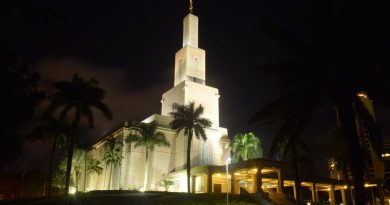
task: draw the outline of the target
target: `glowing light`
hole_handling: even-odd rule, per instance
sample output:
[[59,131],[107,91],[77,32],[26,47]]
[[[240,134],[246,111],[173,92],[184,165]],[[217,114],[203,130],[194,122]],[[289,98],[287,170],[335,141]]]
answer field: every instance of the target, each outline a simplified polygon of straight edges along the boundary
[[234,173],[234,175],[239,176],[240,174],[241,173],[238,172]]
[[376,187],[378,185],[374,184],[365,184],[364,187]]
[[360,92],[356,94],[358,95],[356,96],[361,97],[367,99],[368,97],[364,92]]
[[145,189],[144,188],[140,188],[141,193],[142,192],[145,192]]
[[76,192],[76,188],[74,187],[70,187],[69,190],[69,194],[70,194],[74,195]]
[[385,153],[381,155],[383,156],[381,157],[390,157],[390,153]]
[[309,202],[307,202],[307,205],[311,205],[311,203]]

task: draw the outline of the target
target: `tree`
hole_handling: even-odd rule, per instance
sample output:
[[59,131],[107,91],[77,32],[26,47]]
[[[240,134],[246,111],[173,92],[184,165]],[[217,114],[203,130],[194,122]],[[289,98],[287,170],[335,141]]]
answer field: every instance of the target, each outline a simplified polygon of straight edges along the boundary
[[[94,108],[102,112],[107,119],[112,119],[111,113],[108,107],[102,102],[105,97],[105,92],[99,85],[98,81],[93,78],[87,81],[76,74],[72,77],[72,81],[65,81],[55,82],[54,86],[57,90],[52,98],[49,106],[45,113],[46,116],[53,114],[58,110],[61,110],[59,116],[59,121],[67,118],[71,120],[72,131],[68,139],[67,169],[66,174],[65,189],[65,193],[68,193],[72,163],[73,152],[75,145],[75,141],[77,137],[77,131],[81,118],[86,118],[91,128],[94,126],[94,122],[92,108]],[[71,117],[67,116],[73,113]]]
[[149,160],[149,153],[153,152],[155,149],[155,147],[168,147],[171,145],[170,144],[166,138],[164,133],[160,132],[157,132],[157,123],[154,121],[150,123],[135,123],[133,128],[132,129],[136,132],[132,132],[126,139],[126,142],[135,142],[134,147],[144,147],[145,149],[145,163],[146,161],[144,180],[144,190],[148,190],[148,186]]
[[173,181],[170,180],[166,178],[165,178],[161,180],[159,184],[164,188],[165,192],[168,192],[170,186],[172,186],[174,184]]
[[107,137],[105,146],[106,150],[104,153],[102,161],[104,161],[106,164],[106,169],[107,171],[107,167],[110,166],[110,174],[109,178],[108,189],[112,188],[111,187],[111,184],[113,168],[115,168],[121,165],[123,157],[122,154],[122,149],[123,143],[118,141],[113,137],[112,136],[108,138]]
[[[102,162],[99,160],[91,158],[88,158],[87,160],[85,172],[85,175],[88,174],[92,175],[94,174],[101,175],[103,172]],[[86,176],[85,176],[84,187],[84,191],[86,191]]]
[[233,161],[236,162],[240,162],[244,160],[244,161],[250,159],[258,158],[263,156],[263,152],[262,152],[260,139],[255,136],[252,132],[248,132],[250,133],[241,134],[241,133],[236,134],[230,143],[230,146],[232,150],[233,154]]
[[292,135],[283,137],[278,143],[274,141],[271,146],[270,150],[272,155],[279,155],[283,161],[287,162],[293,168],[295,179],[295,184],[296,196],[297,204],[301,204],[301,178],[302,174],[305,170],[309,172],[313,164],[310,155],[309,151],[310,151],[309,147],[306,143],[303,135],[297,136],[290,136]]
[[88,159],[87,162],[87,166],[86,170],[88,174],[95,174],[95,173],[99,175],[101,175],[103,172],[103,167],[101,165],[101,161],[96,159]]
[[329,143],[328,147],[330,148],[329,153],[327,154],[329,157],[334,159],[336,163],[335,165],[337,170],[341,170],[344,179],[347,185],[347,190],[346,194],[347,204],[352,204],[351,191],[351,186],[349,172],[349,162],[348,157],[347,142],[345,134],[343,134],[341,129],[338,125],[334,128],[329,130],[328,135],[329,139]]
[[173,118],[170,124],[171,128],[176,131],[177,137],[182,131],[185,136],[187,136],[187,161],[186,165],[187,173],[187,190],[190,194],[190,178],[191,160],[190,156],[191,152],[191,144],[194,133],[197,139],[207,140],[207,135],[206,137],[205,129],[211,127],[212,123],[209,119],[203,118],[200,116],[204,113],[204,109],[202,105],[195,107],[195,102],[191,102],[186,105],[182,105],[175,103],[171,106],[173,111],[169,113]]
[[51,196],[52,181],[53,171],[54,155],[55,157],[56,148],[64,149],[66,146],[66,140],[70,133],[70,122],[66,119],[60,122],[51,116],[45,118],[45,123],[35,128],[30,135],[30,140],[35,140],[39,139],[44,141],[47,140],[52,140],[52,145],[50,157],[49,168],[49,181],[48,196]]
[[[364,123],[368,129],[370,138],[374,145],[374,150],[380,155],[380,135],[376,132],[374,120],[367,114],[367,110],[357,95],[359,91],[366,91],[376,99],[390,105],[389,97],[383,95],[390,87],[385,76],[385,57],[375,49],[357,49],[347,44],[346,33],[342,28],[347,27],[349,19],[345,19],[349,15],[341,15],[338,7],[322,2],[314,9],[319,9],[310,21],[297,12],[291,18],[300,22],[305,22],[305,25],[283,25],[261,14],[264,31],[273,36],[289,56],[285,59],[275,63],[259,65],[259,68],[276,76],[280,81],[280,95],[272,101],[263,106],[252,118],[250,122],[261,122],[265,125],[272,124],[277,128],[275,139],[288,135],[297,136],[311,126],[312,119],[325,107],[336,107],[339,114],[340,127],[346,137],[348,154],[348,158],[353,179],[353,185],[356,191],[355,198],[357,205],[363,205],[366,201],[364,191],[363,171],[362,154],[357,134],[355,116],[356,114],[364,116]],[[306,32],[315,30],[319,32]]]
[[[84,169],[85,151],[81,149],[75,149],[73,154],[72,161],[71,176],[74,180],[74,183],[76,191],[78,191],[79,180],[78,182],[78,180],[82,170]],[[65,158],[60,162],[59,169],[62,170],[66,171],[67,169],[67,158]]]
[[7,143],[0,143],[0,171],[6,165],[10,165],[22,152],[23,139],[21,133],[26,126],[27,121],[33,118],[35,110],[40,101],[44,99],[45,96],[43,92],[38,89],[40,77],[38,73],[30,71],[29,67],[19,58],[7,48],[3,46],[0,41],[0,95],[2,98],[2,104],[0,111],[4,120],[0,124],[0,138]]

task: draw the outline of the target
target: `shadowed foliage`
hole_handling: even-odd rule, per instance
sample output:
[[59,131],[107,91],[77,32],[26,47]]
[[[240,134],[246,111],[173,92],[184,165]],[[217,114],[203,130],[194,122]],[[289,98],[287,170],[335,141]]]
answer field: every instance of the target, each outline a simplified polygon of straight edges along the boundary
[[107,119],[112,119],[111,113],[108,107],[103,102],[105,95],[104,90],[99,85],[98,81],[94,79],[85,80],[81,77],[75,74],[71,81],[65,81],[55,82],[54,86],[57,90],[51,98],[51,101],[45,113],[45,117],[51,115],[59,111],[59,120],[62,120],[66,118],[71,120],[72,131],[68,139],[68,154],[65,189],[65,193],[68,193],[69,187],[69,181],[71,172],[73,152],[75,145],[75,141],[78,136],[77,131],[81,118],[86,118],[91,128],[94,124],[93,112],[92,109],[94,108],[102,112]]
[[71,128],[70,121],[66,119],[62,121],[58,121],[51,116],[47,116],[43,124],[33,129],[33,130],[30,136],[30,140],[38,140],[48,141],[46,140],[52,141],[52,145],[50,157],[49,168],[49,179],[48,196],[51,196],[52,181],[54,157],[55,157],[56,149],[65,150],[67,146],[66,142],[71,132]]
[[369,116],[366,108],[362,106],[357,93],[365,90],[372,98],[390,106],[390,99],[389,95],[383,95],[390,87],[385,74],[385,69],[388,65],[383,50],[367,49],[357,49],[351,46],[346,38],[344,26],[349,27],[350,16],[342,15],[344,10],[336,5],[332,5],[331,1],[313,2],[313,8],[316,12],[311,19],[306,19],[304,14],[293,10],[290,15],[291,19],[295,24],[288,26],[263,14],[260,15],[264,31],[275,39],[288,54],[288,58],[279,62],[259,66],[260,69],[278,77],[280,84],[280,95],[261,108],[252,118],[250,122],[260,122],[264,125],[271,124],[277,128],[271,148],[271,152],[276,152],[277,146],[282,140],[284,136],[298,136],[310,126],[313,119],[324,106],[337,108],[339,112],[340,128],[346,136],[348,155],[354,186],[356,191],[355,200],[358,204],[365,204],[365,198],[363,176],[364,165],[361,160],[363,156],[359,143],[356,130],[355,115],[361,116],[368,130],[375,152],[379,152],[381,139],[374,120]]
[[31,72],[26,64],[8,49],[0,43],[0,95],[2,99],[1,113],[4,120],[0,124],[0,134],[2,141],[8,143],[0,143],[0,170],[6,165],[10,165],[22,152],[22,143],[23,141],[21,133],[26,126],[27,121],[33,117],[36,108],[38,104],[44,97],[44,93],[38,89],[38,83],[40,78],[39,73]]

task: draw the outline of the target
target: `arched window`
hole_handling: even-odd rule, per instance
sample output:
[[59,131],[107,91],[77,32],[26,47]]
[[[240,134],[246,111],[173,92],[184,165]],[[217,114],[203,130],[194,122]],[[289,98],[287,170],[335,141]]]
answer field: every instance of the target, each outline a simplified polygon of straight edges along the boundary
[[195,57],[194,60],[193,69],[194,77],[198,77],[199,69],[199,61],[198,57]]

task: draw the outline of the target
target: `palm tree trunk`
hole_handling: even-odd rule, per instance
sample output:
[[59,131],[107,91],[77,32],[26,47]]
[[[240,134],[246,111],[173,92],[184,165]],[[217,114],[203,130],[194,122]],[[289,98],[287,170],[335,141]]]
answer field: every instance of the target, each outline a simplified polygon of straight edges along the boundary
[[84,162],[84,192],[86,192],[86,167],[87,155],[87,151],[85,148]]
[[186,165],[187,171],[187,190],[189,195],[190,193],[190,179],[191,165],[191,161],[190,156],[191,152],[191,148],[192,134],[193,136],[192,129],[189,133],[187,147],[187,161]]
[[49,168],[49,180],[48,195],[50,198],[51,194],[52,182],[53,178],[52,180],[53,171],[53,167],[55,151],[57,142],[57,137],[55,137],[53,143],[51,152]]
[[78,171],[75,171],[75,183],[76,193],[78,190],[78,175],[79,175]]
[[146,162],[145,167],[144,184],[144,189],[146,192],[147,188],[148,179],[149,165],[148,154],[148,150],[147,147],[145,153],[146,155],[146,159],[145,157]]
[[109,186],[108,188],[110,191],[112,186],[111,185],[112,178],[113,166],[111,163],[110,168],[110,173],[108,186]]
[[363,178],[364,174],[362,162],[363,157],[362,156],[361,149],[356,129],[355,112],[352,105],[352,100],[346,99],[340,102],[340,120],[345,134],[347,138],[348,156],[350,164],[351,171],[353,178],[353,183],[355,190],[355,205],[365,205],[366,201]]
[[70,180],[72,164],[73,154],[74,147],[75,141],[74,133],[72,133],[70,137],[70,142],[68,150],[67,165],[66,175],[65,182],[65,186],[64,191],[65,195],[67,195],[69,194],[69,190]]
[[[295,176],[296,196],[296,199],[297,205],[300,205],[301,203],[301,183],[299,169],[298,165],[296,149],[295,144],[295,142],[293,142],[292,151],[293,164],[294,168]],[[295,139],[290,139],[293,140]]]

